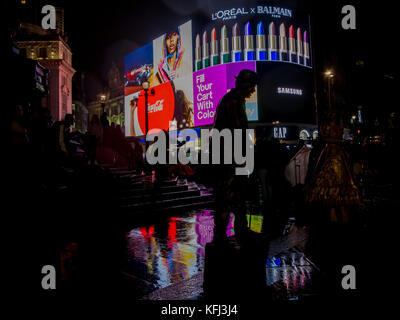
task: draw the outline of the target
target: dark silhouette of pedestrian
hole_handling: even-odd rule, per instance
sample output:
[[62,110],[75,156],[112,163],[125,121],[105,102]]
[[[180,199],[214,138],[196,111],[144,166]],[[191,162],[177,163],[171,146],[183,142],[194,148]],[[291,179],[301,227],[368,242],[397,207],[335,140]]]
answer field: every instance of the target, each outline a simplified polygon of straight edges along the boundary
[[103,129],[101,125],[100,121],[97,115],[95,114],[94,114],[88,128],[88,146],[87,144],[89,163],[91,164],[95,164],[96,160],[96,151],[98,146],[102,143],[103,139]]
[[[226,228],[229,221],[229,215],[231,211],[235,214],[235,232],[238,240],[243,241],[248,230],[246,218],[245,194],[246,188],[247,176],[235,175],[235,168],[237,164],[231,165],[219,165],[215,173],[215,193],[216,197],[215,236],[214,238],[216,242],[223,240],[226,236]],[[256,84],[258,83],[257,74],[253,71],[245,69],[241,71],[236,78],[235,87],[228,92],[221,100],[218,105],[214,122],[214,128],[221,132],[224,128],[232,131],[232,138],[234,129],[242,129],[242,147],[245,147],[247,137],[245,129],[248,129],[248,122],[245,109],[245,99],[250,97],[254,93]],[[221,143],[220,150],[220,155],[224,153],[223,145]]]
[[108,128],[110,126],[109,122],[107,118],[107,113],[105,112],[103,112],[100,118],[101,126],[102,124],[103,129]]
[[320,127],[321,139],[323,143],[323,148],[315,164],[311,163],[313,171],[305,188],[305,201],[309,208],[312,215],[311,224],[309,249],[311,257],[326,274],[322,287],[328,295],[340,294],[343,290],[340,285],[341,281],[341,268],[347,264],[357,266],[360,249],[360,230],[357,224],[357,217],[363,206],[361,195],[354,178],[348,153],[344,149],[342,140],[343,128],[339,123],[338,114],[332,110],[326,113],[325,119]]

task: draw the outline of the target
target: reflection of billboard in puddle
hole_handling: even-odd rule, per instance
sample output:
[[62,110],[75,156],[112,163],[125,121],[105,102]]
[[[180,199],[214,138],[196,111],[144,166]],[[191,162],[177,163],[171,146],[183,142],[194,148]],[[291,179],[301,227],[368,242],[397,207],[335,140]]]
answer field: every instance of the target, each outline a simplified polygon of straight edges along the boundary
[[246,216],[247,216],[248,227],[253,231],[259,233],[261,233],[263,221],[263,216],[259,215],[251,215],[247,214]]
[[214,226],[214,218],[209,210],[205,210],[205,211],[197,214],[196,217],[196,222],[195,231],[198,236],[197,238],[197,242],[199,245],[204,246],[208,243],[212,242],[213,238]]
[[[248,214],[246,215],[247,221],[247,225],[250,229],[251,230],[258,233],[261,233],[262,229],[263,220],[263,216],[259,215],[252,215]],[[235,224],[235,216],[231,211],[226,233],[227,237],[230,237],[235,235],[234,222]]]
[[231,211],[230,215],[229,220],[227,227],[226,233],[227,237],[230,237],[235,235],[234,224],[234,220],[235,216]]

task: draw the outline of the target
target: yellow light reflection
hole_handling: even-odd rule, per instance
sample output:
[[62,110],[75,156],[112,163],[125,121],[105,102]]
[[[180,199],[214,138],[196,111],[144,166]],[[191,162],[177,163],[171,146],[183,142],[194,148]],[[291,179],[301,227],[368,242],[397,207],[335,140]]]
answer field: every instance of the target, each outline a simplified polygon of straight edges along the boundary
[[246,214],[248,225],[250,229],[251,230],[258,233],[261,233],[263,220],[263,216],[259,215],[254,215]]

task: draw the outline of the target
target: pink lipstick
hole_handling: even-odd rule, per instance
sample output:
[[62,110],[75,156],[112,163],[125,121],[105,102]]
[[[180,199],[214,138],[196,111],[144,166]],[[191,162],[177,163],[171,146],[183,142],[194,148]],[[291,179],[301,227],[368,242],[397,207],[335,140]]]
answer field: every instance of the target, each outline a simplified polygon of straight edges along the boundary
[[195,51],[195,63],[196,71],[202,69],[201,51],[201,47],[200,36],[201,35],[197,34],[195,44],[196,42]]
[[296,44],[294,36],[294,30],[292,24],[289,28],[289,61],[292,62],[296,63],[298,62],[297,58],[296,49]]
[[274,61],[278,60],[277,43],[276,35],[275,30],[275,26],[273,22],[271,22],[269,26],[268,45],[268,60],[273,61]]

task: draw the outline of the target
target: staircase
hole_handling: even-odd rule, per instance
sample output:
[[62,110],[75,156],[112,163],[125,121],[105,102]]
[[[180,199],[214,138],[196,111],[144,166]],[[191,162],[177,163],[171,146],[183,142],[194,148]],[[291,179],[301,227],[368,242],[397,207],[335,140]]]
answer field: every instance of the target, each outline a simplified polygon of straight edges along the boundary
[[126,169],[108,168],[119,180],[119,199],[120,211],[129,215],[144,215],[148,216],[162,212],[181,210],[204,207],[211,207],[214,203],[214,197],[212,193],[212,189],[183,178],[174,177],[164,181],[156,182],[154,176],[151,175],[139,174],[134,171],[130,171]]

